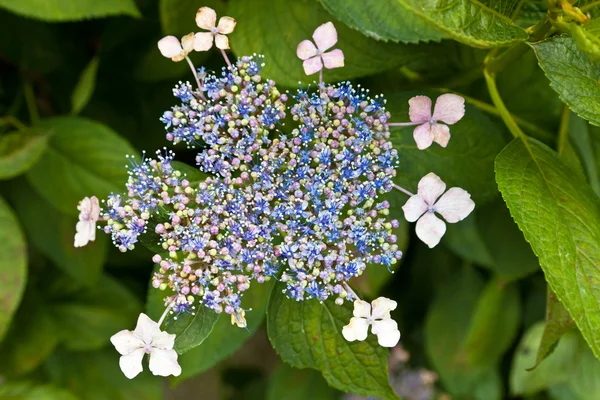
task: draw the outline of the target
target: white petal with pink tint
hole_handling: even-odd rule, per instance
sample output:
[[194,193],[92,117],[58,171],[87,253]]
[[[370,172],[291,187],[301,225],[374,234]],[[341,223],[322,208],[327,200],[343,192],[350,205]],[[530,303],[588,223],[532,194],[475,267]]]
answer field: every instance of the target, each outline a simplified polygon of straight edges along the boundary
[[318,49],[322,51],[322,52],[327,50],[336,44],[338,40],[337,32],[332,22],[328,22],[321,25],[315,30],[313,34],[313,38],[316,44]]
[[371,314],[372,318],[377,319],[390,319],[391,317],[390,312],[397,308],[397,302],[387,298],[383,297],[379,297],[372,302],[372,310]]
[[453,187],[444,194],[435,205],[435,211],[442,215],[447,222],[454,223],[461,221],[465,218],[474,210],[475,204],[471,198],[471,196],[468,192],[461,188]]
[[227,36],[219,34],[215,35],[215,46],[220,49],[225,50],[230,48],[229,45],[229,41]]
[[445,191],[446,185],[437,175],[433,173],[429,173],[422,178],[419,182],[418,187],[418,193],[429,206],[432,206],[440,195]]
[[354,340],[362,341],[366,339],[368,332],[368,328],[369,324],[366,319],[355,317],[351,317],[349,324],[343,327],[342,332],[343,337],[348,341],[356,341]]
[[429,122],[416,126],[413,132],[413,137],[418,149],[421,150],[425,149],[431,146],[434,138],[430,128],[431,128]]
[[302,60],[306,60],[317,55],[318,51],[314,44],[309,40],[304,40],[298,44],[297,49],[297,57],[301,59]]
[[214,35],[209,32],[200,32],[195,34],[194,39],[194,51],[206,51],[212,48]]
[[331,50],[332,51],[322,54],[323,63],[325,68],[329,69],[336,68],[344,66],[344,55],[342,51],[338,49]]
[[420,240],[427,244],[431,248],[435,247],[440,241],[446,230],[445,223],[431,212],[427,212],[417,221],[416,228],[416,233]]
[[363,318],[367,318],[370,316],[371,312],[371,305],[367,302],[360,300],[355,300],[353,304],[354,306],[353,313],[354,317]]
[[422,123],[429,122],[431,118],[431,111],[432,103],[430,98],[426,96],[415,96],[408,101],[409,105],[409,117],[412,122],[420,122]]
[[197,12],[195,19],[197,26],[203,29],[208,30],[212,30],[216,25],[216,17],[217,19],[216,12],[212,8],[206,7],[201,7]]
[[443,94],[437,98],[434,110],[433,117],[436,121],[442,121],[448,124],[453,124],[459,121],[465,115],[464,98],[454,94]]
[[409,222],[414,222],[429,209],[429,205],[425,202],[421,196],[417,194],[410,197],[402,208],[404,213],[405,219]]
[[323,66],[320,55],[315,57],[311,58],[303,62],[303,67],[306,74],[307,75],[311,75],[321,70]]
[[220,18],[217,28],[219,34],[228,34],[232,33],[236,25],[236,20],[230,17],[226,16]]
[[194,48],[194,37],[195,39],[194,33],[190,33],[190,34],[183,36],[181,41],[184,53],[190,53]]
[[433,135],[433,141],[437,143],[442,147],[446,147],[450,139],[450,131],[448,125],[438,123],[434,123],[430,128]]
[[174,36],[167,36],[158,41],[158,46],[159,50],[163,56],[167,58],[171,58],[176,56],[180,54],[183,50],[179,39]]

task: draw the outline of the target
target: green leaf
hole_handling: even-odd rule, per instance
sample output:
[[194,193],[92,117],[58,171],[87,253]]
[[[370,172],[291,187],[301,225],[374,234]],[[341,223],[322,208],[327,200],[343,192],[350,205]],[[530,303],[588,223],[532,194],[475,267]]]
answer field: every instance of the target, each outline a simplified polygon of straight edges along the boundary
[[46,149],[48,136],[31,131],[16,131],[0,136],[0,179],[10,179],[25,172],[32,167]]
[[101,1],[87,0],[69,1],[71,0],[21,0],[17,1],[9,0],[0,0],[0,7],[24,16],[53,22],[72,21],[94,18],[99,18],[116,15],[127,15],[139,18],[140,14],[133,0],[105,0]]
[[163,398],[163,389],[162,380],[155,377],[148,370],[147,359],[143,360],[145,371],[133,379],[126,379],[119,367],[119,354],[111,347],[104,350],[89,352],[68,352],[61,349],[52,354],[44,365],[45,371],[55,384],[63,386],[83,400],[159,400]]
[[336,391],[329,387],[321,375],[312,369],[305,369],[301,370],[295,369],[285,364],[280,364],[270,377],[266,400],[304,400],[308,399],[315,400],[333,400],[337,398]]
[[101,273],[106,255],[106,249],[108,242],[107,236],[101,231],[97,232],[96,241],[82,248],[75,248],[73,244],[77,219],[61,214],[46,201],[39,196],[26,182],[20,182],[11,188],[10,195],[28,237],[36,248],[51,260],[54,264],[77,282],[90,286],[96,283]]
[[531,44],[536,54],[540,66],[544,71],[550,82],[551,87],[558,93],[562,101],[569,105],[570,109],[594,125],[600,126],[600,66],[592,61],[579,49],[572,38],[563,35],[553,37],[540,42]]
[[[422,18],[414,18],[414,14],[400,2],[392,0],[386,0],[369,3],[358,0],[319,0],[324,7],[334,16],[348,26],[364,34],[377,40],[410,43],[415,43],[423,41],[438,41],[444,38],[444,34]],[[402,21],[401,25],[397,21]]]
[[[229,3],[228,14],[237,20],[236,30],[230,35],[230,42],[233,50],[237,56],[249,55],[256,53],[265,55],[265,67],[261,74],[274,80],[280,85],[288,87],[297,87],[299,81],[309,83],[318,79],[317,75],[306,76],[302,67],[302,61],[296,57],[296,47],[302,40],[310,39],[313,32],[319,25],[332,20],[331,16],[315,1],[303,0],[290,1],[284,0],[234,0]],[[406,45],[382,43],[366,37],[333,19],[338,32],[339,40],[335,47],[343,50],[345,57],[345,67],[323,71],[325,81],[339,81],[373,74],[409,63],[428,62],[438,48],[427,45]],[[265,15],[255,10],[269,10],[269,14],[275,16],[265,24]]]
[[578,153],[582,163],[585,174],[590,185],[599,196],[600,194],[600,159],[598,155],[600,152],[600,129],[589,124],[584,120],[571,113],[569,124],[569,136],[574,146]]
[[468,332],[463,345],[466,364],[474,366],[486,366],[495,365],[506,351],[511,346],[519,327],[521,312],[521,307],[519,295],[517,288],[514,284],[506,284],[498,280],[491,280],[483,290],[471,320]]
[[109,128],[97,122],[78,117],[57,117],[41,121],[37,127],[54,133],[49,141],[47,150],[35,165],[27,174],[27,178],[35,189],[56,208],[67,215],[78,216],[76,205],[83,197],[95,195],[101,198],[108,196],[111,192],[122,192],[128,177],[125,167],[126,162],[125,155],[137,153],[128,143]]
[[[391,139],[399,156],[399,170],[403,172],[395,179],[396,183],[413,192],[420,179],[430,172],[436,173],[446,184],[448,188],[458,186],[468,191],[472,196],[475,202],[479,206],[497,196],[498,191],[494,182],[493,167],[494,158],[501,151],[505,141],[499,128],[494,124],[480,111],[467,104],[465,118],[450,127],[452,137],[446,148],[442,148],[435,143],[425,151],[417,149],[413,136],[414,127],[391,127]],[[393,121],[408,121],[408,100],[417,94],[411,93],[400,93],[389,96],[386,108],[391,112]],[[434,93],[427,93],[433,100],[438,95]]]
[[[468,397],[480,400],[500,399],[501,393],[501,386],[500,377],[494,364],[495,359],[477,366],[468,364],[469,357],[464,345],[471,329],[473,317],[478,312],[478,304],[484,284],[480,276],[471,268],[465,268],[462,272],[449,281],[445,281],[434,301],[429,308],[425,324],[425,349],[429,359],[438,374],[445,388],[450,394],[459,398]],[[480,349],[493,347],[493,341],[499,339],[503,345],[508,341],[502,336],[510,332],[499,332],[499,336],[477,338],[478,333],[474,331],[470,346],[476,346],[478,338],[485,344]],[[485,315],[485,306],[480,308],[478,320],[486,319],[488,323],[493,323],[492,318],[497,318],[496,315]],[[494,352],[496,355],[502,351],[501,346]],[[479,332],[491,329],[476,328]],[[472,351],[477,347],[471,347]],[[478,361],[476,357],[470,356]]]
[[[212,8],[217,12],[217,18],[223,16],[225,11],[225,3],[221,0],[204,0],[201,2],[194,0],[159,0],[159,10],[161,27],[164,34],[182,36],[192,32],[196,32],[202,30],[195,24],[195,17],[199,8],[205,6]],[[187,64],[182,62],[179,64]]]
[[483,48],[506,46],[526,40],[528,36],[524,30],[512,22],[509,16],[517,1],[493,0],[484,1],[474,0],[458,0],[449,2],[445,0],[385,0],[385,4],[391,9],[394,15],[398,15],[400,9],[404,10],[402,14],[407,16],[401,19],[420,19],[445,33],[452,38],[467,45]]
[[595,354],[600,358],[600,288],[597,284],[600,274],[598,267],[600,260],[600,201],[591,188],[567,166],[559,155],[537,140],[529,138],[526,142],[516,138],[496,158],[496,178],[501,192],[514,218],[538,257],[546,279],[560,301],[567,309]]
[[49,310],[54,317],[61,330],[65,348],[71,350],[91,350],[98,349],[108,344],[111,336],[118,331],[125,329],[131,329],[142,307],[137,298],[127,289],[114,279],[104,274],[93,289],[84,289],[70,295],[68,300],[59,300],[51,303]]
[[0,387],[0,398],[7,400],[79,400],[75,396],[66,390],[50,384],[36,385],[32,383],[19,381],[20,382],[4,382]]
[[560,302],[552,290],[548,288],[547,293],[546,320],[544,330],[540,342],[534,366],[531,369],[535,368],[554,351],[561,336],[575,327],[575,323],[564,307]]
[[372,396],[384,399],[399,399],[390,386],[387,371],[387,350],[378,345],[375,336],[371,334],[364,342],[349,342],[344,339],[341,333],[343,326],[348,324],[352,315],[353,305],[347,301],[341,306],[337,306],[332,299],[320,303],[314,299],[299,302],[287,298],[282,291],[284,284],[280,283],[275,286],[270,299],[267,315],[267,324],[269,337],[274,348],[284,361],[297,368],[312,368],[321,372],[330,386],[340,390],[366,396]]
[[528,329],[521,340],[514,356],[510,374],[510,391],[512,395],[530,396],[552,385],[559,384],[570,379],[578,361],[578,343],[577,334],[573,332],[564,336],[559,343],[555,351],[542,363],[536,369],[529,371],[536,361],[536,356],[544,329],[544,323],[538,323]]
[[71,114],[75,115],[80,113],[83,110],[90,100],[95,90],[97,72],[99,64],[99,57],[94,57],[84,69],[74,90],[71,96]]
[[183,313],[176,317],[172,315],[168,316],[165,321],[165,330],[172,334],[176,334],[176,336],[174,348],[180,355],[200,345],[210,335],[219,316],[215,311],[202,305],[197,305],[193,315],[188,313]]
[[22,297],[27,277],[27,251],[25,238],[20,226],[19,222],[13,212],[4,199],[0,198],[0,342],[6,333],[9,325]]
[[210,335],[198,346],[181,355],[178,360],[182,368],[182,374],[178,377],[172,378],[176,383],[208,370],[238,350],[257,331],[264,320],[268,302],[273,286],[272,282],[260,284],[256,283],[243,295],[242,306],[246,309],[252,309],[246,313],[247,330],[231,324],[231,319],[229,315],[221,315],[214,326]]

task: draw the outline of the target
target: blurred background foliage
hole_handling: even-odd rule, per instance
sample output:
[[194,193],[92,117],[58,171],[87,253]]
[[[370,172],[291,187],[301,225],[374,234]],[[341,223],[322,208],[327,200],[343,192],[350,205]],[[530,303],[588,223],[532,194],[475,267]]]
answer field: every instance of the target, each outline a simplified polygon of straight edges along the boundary
[[[422,176],[433,170],[450,186],[465,187],[477,203],[476,211],[461,224],[450,225],[439,247],[429,251],[403,222],[398,234],[405,256],[395,274],[371,269],[353,285],[368,300],[384,294],[400,303],[394,315],[403,334],[402,347],[392,351],[389,363],[393,388],[406,399],[488,399],[513,398],[568,400],[600,398],[600,364],[547,286],[538,261],[500,195],[494,174],[494,159],[512,138],[490,97],[482,71],[488,48],[511,45],[528,38],[524,29],[544,19],[548,9],[544,1],[482,1],[503,17],[491,23],[494,29],[474,31],[467,25],[458,27],[424,11],[421,19],[406,17],[412,1],[212,0],[0,0],[0,285],[0,399],[90,399],[333,399],[342,397],[314,369],[294,369],[282,363],[268,341],[264,319],[270,287],[254,287],[249,295],[248,331],[237,329],[222,317],[205,343],[180,357],[184,375],[167,381],[145,373],[129,382],[118,369],[118,353],[110,346],[109,337],[120,329],[132,329],[137,314],[145,310],[148,282],[152,269],[151,252],[141,247],[121,255],[100,232],[95,243],[80,250],[73,247],[77,200],[91,194],[101,197],[120,189],[126,180],[125,155],[166,146],[159,116],[173,104],[171,88],[179,80],[191,80],[187,64],[162,58],[155,44],[164,34],[182,35],[197,30],[193,17],[200,6],[209,6],[239,21],[230,39],[235,56],[257,53],[267,56],[263,75],[275,80],[281,91],[310,83],[295,55],[295,46],[324,21],[335,21],[347,67],[325,72],[326,81],[351,80],[387,97],[389,110],[397,120],[407,119],[407,100],[415,94],[434,96],[449,90],[467,97],[467,116],[452,128],[453,139],[447,149],[416,150],[410,129],[394,129],[392,139],[401,156],[397,183],[412,190]],[[566,161],[584,175],[596,193],[600,193],[599,168],[600,130],[568,110],[550,84],[529,46],[495,77],[500,96],[524,132],[561,152]],[[595,19],[583,28],[570,27],[584,56],[595,62]],[[597,123],[598,104],[579,104],[563,92],[560,97],[586,119]],[[196,65],[219,71],[224,61],[217,52],[190,55]],[[401,220],[404,196],[389,194],[393,215]],[[561,320],[556,332],[543,329],[546,311]],[[176,148],[179,159],[193,165],[194,151]],[[540,341],[548,357],[535,369]],[[590,61],[588,75],[598,83],[598,65]],[[156,315],[156,299],[148,299],[147,313]],[[590,13],[595,14],[595,2],[583,1]],[[560,143],[558,131],[569,134]]]

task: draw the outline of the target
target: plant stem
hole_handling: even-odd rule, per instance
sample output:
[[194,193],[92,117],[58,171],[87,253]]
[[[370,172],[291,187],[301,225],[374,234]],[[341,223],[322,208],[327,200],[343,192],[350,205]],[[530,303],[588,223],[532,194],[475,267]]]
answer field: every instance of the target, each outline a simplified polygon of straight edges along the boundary
[[357,300],[361,300],[360,299],[358,296],[345,281],[343,284],[343,285],[346,291],[351,294],[352,297]]
[[557,152],[561,155],[563,155],[567,144],[569,139],[569,132],[570,110],[566,104],[563,109],[559,130],[557,145]]
[[23,130],[27,129],[27,126],[16,118],[11,115],[7,115],[3,117],[0,117],[0,125],[10,124],[11,125],[15,127],[19,130]]
[[396,189],[411,197],[415,195],[411,192],[405,189],[394,183],[393,186]]
[[600,0],[586,4],[578,8],[583,12],[584,12],[598,5],[600,5]]
[[28,110],[31,123],[34,124],[39,121],[39,114],[36,103],[35,96],[32,85],[29,81],[25,80],[23,87],[24,94]]
[[175,300],[174,300],[169,303],[162,315],[157,323],[159,327],[161,327],[160,326],[166,317],[171,308],[173,307]]
[[491,73],[486,69],[484,69],[484,76],[491,99],[508,129],[515,138],[519,137],[526,142],[526,136],[520,128],[506,107],[498,91],[495,80],[495,75]]
[[419,125],[423,122],[395,122],[386,124],[390,127],[399,127],[412,126]]
[[233,70],[233,68],[231,63],[226,53],[223,49],[220,49],[221,52],[228,67],[232,72]]

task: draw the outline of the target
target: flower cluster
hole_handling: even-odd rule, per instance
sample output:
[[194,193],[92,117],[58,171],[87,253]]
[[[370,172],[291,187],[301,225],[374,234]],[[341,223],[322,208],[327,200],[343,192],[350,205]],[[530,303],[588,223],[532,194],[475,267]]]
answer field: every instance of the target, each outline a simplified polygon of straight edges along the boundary
[[[368,265],[389,272],[402,256],[393,231],[400,223],[388,219],[390,204],[379,197],[396,188],[412,196],[404,207],[407,220],[417,222],[417,235],[431,247],[438,243],[446,225],[433,214],[440,213],[449,223],[464,219],[475,206],[466,190],[452,188],[436,202],[446,187],[434,173],[422,179],[416,196],[394,184],[399,155],[390,142],[390,126],[418,125],[414,134],[419,148],[429,147],[433,140],[446,147],[450,128],[437,122],[456,123],[464,113],[464,101],[457,95],[441,95],[431,115],[431,100],[422,96],[411,99],[410,123],[390,123],[382,96],[368,97],[368,92],[346,81],[332,86],[322,82],[322,68],[337,68],[345,64],[342,50],[327,51],[337,43],[337,32],[331,22],[318,27],[313,36],[316,44],[304,40],[296,49],[308,75],[320,71],[319,88],[282,95],[274,82],[259,75],[265,63],[261,55],[242,56],[232,65],[224,50],[230,48],[226,35],[234,30],[235,20],[225,16],[218,21],[213,10],[203,6],[196,15],[197,25],[208,32],[191,33],[180,40],[169,36],[158,42],[161,53],[177,62],[187,58],[198,86],[180,82],[172,91],[180,102],[162,115],[167,141],[198,149],[196,163],[209,176],[194,182],[174,166],[174,153],[165,149],[157,152],[157,158],[130,159],[125,193],[109,195],[100,212],[97,198],[82,200],[74,245],[82,246],[95,237],[95,224],[99,219],[105,223],[104,230],[121,251],[132,250],[139,241],[154,251],[153,262],[159,266],[152,279],[152,287],[165,292],[166,310],[157,324],[142,314],[135,332],[123,331],[111,338],[121,355],[121,366],[128,378],[140,373],[143,354],[150,354],[150,368],[156,375],[180,374],[173,348],[175,338],[158,328],[168,313],[193,312],[199,306],[231,315],[231,322],[246,327],[242,296],[251,285],[276,278],[285,284],[284,294],[295,301],[334,299],[338,305],[349,299],[355,303],[354,317],[341,333],[349,341],[366,339],[370,324],[381,346],[394,347],[401,335],[390,314],[397,303],[381,297],[370,305],[358,298],[347,282],[363,273]],[[228,65],[217,75],[193,67],[187,53],[208,50],[215,43]],[[295,126],[284,133],[279,131],[287,115]]]

